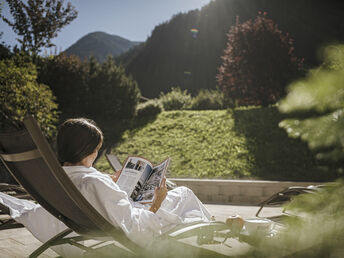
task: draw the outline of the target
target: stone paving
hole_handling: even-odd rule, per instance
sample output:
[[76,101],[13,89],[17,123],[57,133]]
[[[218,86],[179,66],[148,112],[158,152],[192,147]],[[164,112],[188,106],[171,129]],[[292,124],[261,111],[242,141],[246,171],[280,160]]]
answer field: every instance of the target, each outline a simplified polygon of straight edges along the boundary
[[[24,228],[16,228],[18,229],[0,230],[0,258],[15,257],[29,257],[27,256],[42,244],[39,241],[35,239],[29,231]],[[258,207],[256,206],[220,205],[214,204],[206,204],[207,207],[212,215],[216,216],[216,220],[224,221],[228,215],[232,215],[239,214],[245,218],[254,217]],[[265,208],[266,211],[264,215],[269,216],[273,215],[279,212],[281,210],[278,208]],[[50,257],[59,257],[56,253],[50,249],[39,256],[43,258]]]

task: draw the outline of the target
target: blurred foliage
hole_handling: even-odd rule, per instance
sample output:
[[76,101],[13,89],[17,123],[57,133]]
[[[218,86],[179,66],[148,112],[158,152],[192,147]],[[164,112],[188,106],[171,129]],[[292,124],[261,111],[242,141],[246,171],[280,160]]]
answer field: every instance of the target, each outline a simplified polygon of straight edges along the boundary
[[[344,120],[343,116],[344,106],[344,44],[325,47],[322,52],[324,63],[317,69],[311,70],[305,79],[300,80],[290,85],[287,97],[281,101],[279,108],[281,112],[287,113],[291,118],[283,120],[280,124],[288,133],[290,137],[299,138],[308,143],[309,147],[316,153],[318,158],[330,161],[327,165],[336,167],[339,175],[343,175],[344,157]],[[343,257],[344,249],[344,222],[343,218],[344,208],[344,182],[342,178],[335,182],[327,184],[317,192],[301,195],[294,198],[286,207],[291,213],[298,215],[285,220],[287,227],[274,238],[264,240],[259,243],[258,248],[249,257]]]
[[344,208],[344,180],[339,180],[336,182],[327,184],[325,188],[321,188],[318,192],[300,195],[294,198],[286,207],[291,213],[300,215],[287,218],[286,223],[287,227],[281,230],[276,237],[262,240],[254,251],[247,256],[252,257],[295,257],[299,258],[308,257],[329,257],[338,258],[343,257],[344,249],[343,245],[344,241],[344,222],[343,218]]
[[224,109],[225,105],[225,103],[224,94],[219,90],[213,90],[201,89],[197,95],[193,98],[192,97],[192,101],[190,109],[195,110],[215,110]]
[[280,124],[288,133],[290,137],[300,138],[308,143],[310,149],[317,153],[316,157],[322,160],[332,162],[335,166],[339,167],[339,172],[343,174],[344,162],[344,45],[338,45],[334,46],[330,46],[324,49],[323,54],[326,57],[323,65],[317,69],[311,70],[305,79],[300,80],[290,85],[288,96],[280,102],[279,109],[281,112],[289,114],[290,118],[283,120]]
[[181,110],[188,109],[190,108],[192,99],[191,94],[188,93],[187,90],[182,91],[179,87],[172,87],[171,91],[165,94],[166,93],[161,92],[160,95],[159,99],[165,111],[172,110]]
[[[169,177],[218,178],[237,179],[244,178],[282,180],[308,180],[325,181],[333,178],[333,174],[323,172],[322,168],[318,168],[313,157],[305,144],[298,140],[290,139],[282,128],[278,128],[278,123],[281,119],[281,114],[274,108],[241,107],[233,110],[199,111],[174,111],[162,112],[154,120],[149,117],[135,121],[131,128],[127,129],[117,141],[111,152],[117,155],[122,162],[130,155],[137,155],[145,157],[155,163],[161,162],[169,155],[172,159]],[[104,156],[95,165],[102,171],[110,171],[110,168]],[[114,128],[110,133],[116,134],[118,130]]]
[[136,112],[137,119],[138,118],[150,116],[154,116],[157,115],[162,112],[163,108],[159,100],[155,99],[151,99],[143,103],[138,104]]
[[13,0],[5,0],[9,6],[12,19],[5,18],[0,12],[0,16],[5,23],[7,23],[20,38],[17,39],[21,45],[22,50],[34,54],[39,53],[42,47],[52,47],[51,39],[57,37],[57,33],[65,26],[67,25],[77,17],[77,12],[69,1],[66,7],[63,6],[63,0],[31,0],[27,1]]
[[27,56],[15,55],[10,59],[0,60],[0,115],[0,125],[1,131],[9,130],[13,127],[17,128],[21,128],[21,122],[26,115],[30,114],[35,117],[46,136],[50,138],[55,135],[56,129],[55,125],[58,119],[57,105],[52,92],[48,86],[37,83],[37,73],[36,66],[31,62],[31,58]]
[[296,57],[294,52],[293,41],[289,35],[282,32],[272,20],[267,18],[265,13],[259,15],[253,20],[249,20],[241,24],[239,22],[239,17],[237,17],[237,23],[229,29],[227,46],[222,57],[223,63],[219,68],[219,72],[217,76],[217,80],[223,91],[226,96],[241,105],[261,105],[265,106],[276,103],[281,97],[285,95],[285,85],[300,75],[300,70],[302,62]]

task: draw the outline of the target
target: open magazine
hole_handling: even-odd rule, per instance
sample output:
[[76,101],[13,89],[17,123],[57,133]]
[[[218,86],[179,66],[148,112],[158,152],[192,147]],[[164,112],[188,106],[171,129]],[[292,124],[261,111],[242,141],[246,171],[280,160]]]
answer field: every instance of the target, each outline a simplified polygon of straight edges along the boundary
[[162,180],[167,170],[171,158],[168,158],[158,165],[154,166],[152,163],[145,159],[140,157],[131,156],[127,158],[127,159],[124,165],[121,170],[120,175],[117,182],[118,186],[124,191],[135,201],[146,203],[152,202],[154,197],[154,192],[156,187],[160,186]]

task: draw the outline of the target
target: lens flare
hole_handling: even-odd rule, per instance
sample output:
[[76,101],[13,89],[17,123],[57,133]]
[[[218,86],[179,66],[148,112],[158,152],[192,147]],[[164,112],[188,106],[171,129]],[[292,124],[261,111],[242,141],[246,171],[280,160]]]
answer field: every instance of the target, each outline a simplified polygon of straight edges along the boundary
[[198,36],[199,30],[194,28],[190,30],[192,37],[195,38]]

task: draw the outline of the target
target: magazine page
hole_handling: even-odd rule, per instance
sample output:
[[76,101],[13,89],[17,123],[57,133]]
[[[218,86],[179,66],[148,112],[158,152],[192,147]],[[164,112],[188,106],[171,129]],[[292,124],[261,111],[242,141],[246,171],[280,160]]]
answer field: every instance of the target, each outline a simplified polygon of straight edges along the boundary
[[161,182],[163,178],[164,177],[170,161],[170,158],[167,158],[165,161],[153,168],[153,169],[150,176],[145,182],[141,188],[133,199],[134,201],[138,201],[144,203],[148,203],[153,201],[154,196],[155,188],[161,185]]
[[147,179],[150,175],[153,168],[152,164],[148,160],[138,157],[128,157],[122,169],[119,177],[117,183],[121,190],[127,192],[128,196],[131,196],[133,192],[136,192],[140,190],[143,184]]

